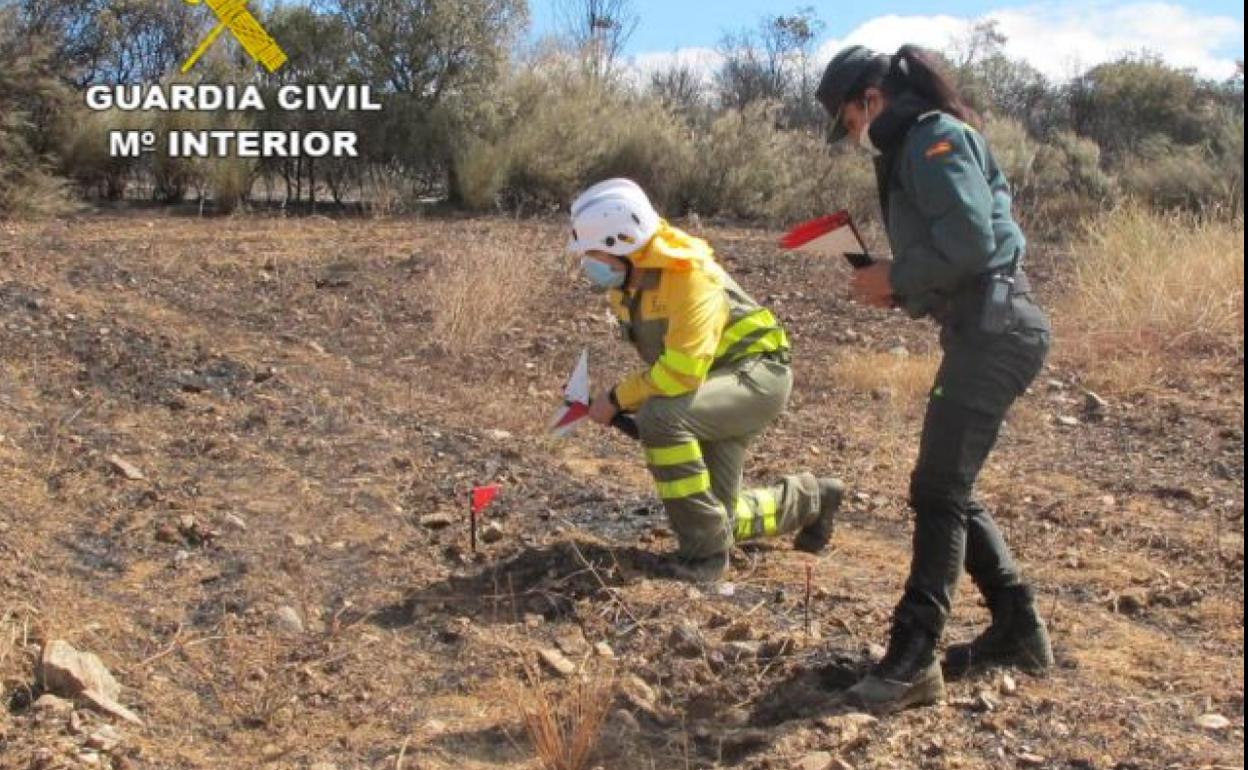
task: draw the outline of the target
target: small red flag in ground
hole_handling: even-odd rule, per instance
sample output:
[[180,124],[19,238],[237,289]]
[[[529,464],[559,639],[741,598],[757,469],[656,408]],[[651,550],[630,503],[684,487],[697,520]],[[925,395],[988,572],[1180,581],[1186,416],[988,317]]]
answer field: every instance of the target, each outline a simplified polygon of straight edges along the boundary
[[499,485],[489,485],[485,486],[473,487],[471,495],[471,507],[474,514],[479,513],[487,507],[499,493],[500,489]]

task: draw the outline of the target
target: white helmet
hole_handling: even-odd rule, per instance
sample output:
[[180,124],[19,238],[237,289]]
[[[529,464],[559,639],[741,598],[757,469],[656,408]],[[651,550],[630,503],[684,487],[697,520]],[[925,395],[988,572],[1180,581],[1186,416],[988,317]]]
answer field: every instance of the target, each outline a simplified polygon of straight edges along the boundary
[[574,253],[582,255],[591,250],[600,250],[616,256],[625,257],[644,247],[659,229],[660,218],[642,188],[629,179],[615,178],[595,184],[576,197],[571,206],[573,234],[567,248]]

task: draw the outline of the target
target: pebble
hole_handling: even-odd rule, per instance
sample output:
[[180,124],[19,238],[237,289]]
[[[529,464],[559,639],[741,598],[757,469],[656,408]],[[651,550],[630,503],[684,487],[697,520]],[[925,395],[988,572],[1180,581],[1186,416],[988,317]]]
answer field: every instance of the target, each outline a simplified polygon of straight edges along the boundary
[[1016,680],[1008,673],[1002,676],[1000,687],[1000,691],[1006,695],[1013,695],[1017,693],[1018,687]]
[[830,770],[834,759],[831,753],[824,751],[819,751],[808,754],[798,761],[796,766],[797,770]]
[[282,606],[277,610],[275,618],[278,625],[282,630],[292,634],[301,634],[305,631],[303,622],[297,610],[290,606]]
[[505,532],[502,526],[497,522],[491,521],[482,528],[480,535],[482,542],[489,544],[496,543],[502,540],[505,536]]
[[551,648],[539,650],[539,657],[546,666],[555,673],[564,677],[570,676],[576,672],[576,665],[566,658],[562,653],[555,649]]
[[112,751],[122,742],[122,734],[115,728],[110,725],[102,725],[93,733],[89,737],[86,742],[87,747],[107,753]]
[[1202,728],[1211,731],[1222,731],[1228,729],[1231,725],[1230,720],[1224,716],[1214,713],[1209,713],[1197,717],[1196,724]]

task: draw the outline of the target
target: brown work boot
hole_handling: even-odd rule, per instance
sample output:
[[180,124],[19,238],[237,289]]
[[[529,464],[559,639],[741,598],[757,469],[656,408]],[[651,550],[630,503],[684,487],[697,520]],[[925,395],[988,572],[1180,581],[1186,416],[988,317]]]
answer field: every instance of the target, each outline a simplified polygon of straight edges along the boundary
[[829,543],[833,533],[836,513],[840,506],[845,494],[845,486],[839,479],[829,478],[818,479],[819,499],[819,516],[815,521],[799,530],[794,541],[795,549],[814,554],[822,552]]
[[714,583],[722,580],[728,570],[729,556],[727,551],[706,557],[694,558],[673,554],[663,561],[657,571],[659,575],[696,584]]
[[1032,674],[1042,674],[1055,664],[1047,627],[1036,611],[1033,591],[1025,585],[991,592],[985,596],[992,615],[992,622],[982,633],[969,643],[951,645],[946,652],[944,663],[944,675],[952,679],[963,677],[976,671],[994,667],[1014,667]]
[[945,687],[940,664],[935,655],[936,639],[926,631],[915,626],[894,623],[888,649],[884,657],[870,673],[846,692],[845,699],[849,704],[870,712],[889,713],[913,707],[936,704],[945,700]]

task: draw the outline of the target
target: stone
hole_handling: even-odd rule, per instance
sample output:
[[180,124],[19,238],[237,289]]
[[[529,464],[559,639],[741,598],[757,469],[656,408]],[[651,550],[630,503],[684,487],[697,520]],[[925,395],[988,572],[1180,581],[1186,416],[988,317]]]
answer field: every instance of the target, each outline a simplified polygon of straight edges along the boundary
[[1063,415],[1057,417],[1058,424],[1067,427],[1075,427],[1081,424],[1077,418]]
[[142,726],[143,722],[138,716],[115,700],[93,690],[84,690],[79,697],[82,701],[96,710],[109,715],[119,718],[136,725]]
[[679,656],[690,658],[701,656],[705,647],[705,643],[701,631],[694,625],[686,621],[678,624],[672,631],[668,639],[668,647]]
[[1203,729],[1215,732],[1228,729],[1231,725],[1230,720],[1224,716],[1214,713],[1208,713],[1200,716],[1195,720],[1197,725]]
[[275,618],[275,622],[282,631],[294,635],[304,634],[305,629],[304,624],[300,615],[296,609],[287,605],[281,607],[276,611]]
[[1018,758],[1019,765],[1026,767],[1042,767],[1047,761],[1045,757],[1029,752],[1019,753]]
[[291,532],[286,535],[286,542],[293,548],[301,549],[310,547],[313,543],[312,539],[301,533]]
[[243,518],[235,514],[230,513],[225,515],[224,518],[225,523],[238,530],[243,532],[247,531],[247,523]]
[[621,681],[621,690],[627,700],[636,707],[648,713],[654,713],[656,709],[656,702],[657,696],[652,687],[635,674],[629,674]]
[[46,689],[54,694],[70,698],[76,697],[85,691],[90,690],[113,700],[120,698],[121,686],[95,654],[77,651],[73,646],[63,640],[54,640],[44,646],[41,663],[42,678]]
[[1003,695],[1013,695],[1017,693],[1018,689],[1018,685],[1015,679],[1009,674],[1007,673],[1002,676],[999,689]]
[[502,442],[510,440],[513,437],[511,433],[505,430],[497,429],[490,429],[485,432],[486,437],[494,441]]
[[496,543],[502,540],[505,536],[505,532],[502,526],[498,522],[492,521],[486,524],[481,530],[480,535],[482,542],[489,544]]
[[726,643],[722,649],[725,659],[734,663],[756,659],[759,655],[761,643],[756,641],[740,641]]
[[754,629],[752,624],[747,621],[740,621],[727,628],[724,632],[723,639],[728,642],[737,641],[748,641],[754,639]]
[[74,711],[74,705],[72,701],[57,696],[50,693],[45,693],[38,698],[31,707],[38,713],[60,716],[64,716],[69,714]]
[[420,525],[426,529],[439,530],[449,527],[454,524],[454,518],[448,514],[444,513],[435,513],[422,516],[419,521]]
[[122,734],[115,728],[110,725],[102,725],[89,736],[86,742],[87,747],[106,753],[112,752],[122,741]]
[[539,657],[544,664],[552,671],[557,674],[564,677],[570,676],[575,673],[577,669],[576,665],[556,649],[550,648],[539,650]]
[[822,751],[816,751],[808,754],[801,758],[795,766],[799,770],[829,770],[832,765],[834,757],[830,752]]
[[113,470],[128,480],[136,481],[145,479],[144,475],[138,467],[117,455],[109,455],[106,460]]
[[1084,391],[1084,412],[1086,416],[1095,419],[1101,419],[1108,413],[1110,406],[1108,401],[1094,392],[1090,391]]
[[582,657],[589,653],[590,647],[581,629],[576,626],[569,626],[556,631],[554,640],[556,645],[564,654],[574,657]]

